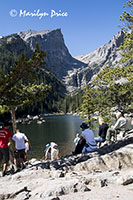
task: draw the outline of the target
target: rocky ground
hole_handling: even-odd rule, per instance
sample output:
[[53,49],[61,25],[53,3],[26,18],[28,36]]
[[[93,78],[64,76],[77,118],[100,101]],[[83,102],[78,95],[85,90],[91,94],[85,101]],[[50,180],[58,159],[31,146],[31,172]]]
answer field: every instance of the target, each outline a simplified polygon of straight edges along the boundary
[[25,199],[34,200],[69,200],[73,199],[78,200],[104,200],[102,199],[111,200],[129,200],[133,199],[133,134],[130,134],[129,136],[118,142],[109,146],[105,146],[101,148],[96,152],[85,154],[73,155],[67,156],[59,160],[51,162],[45,161],[39,161],[35,159],[30,160],[26,168],[20,172],[10,175],[4,177],[0,177],[0,200],[10,199],[19,200],[27,200]]

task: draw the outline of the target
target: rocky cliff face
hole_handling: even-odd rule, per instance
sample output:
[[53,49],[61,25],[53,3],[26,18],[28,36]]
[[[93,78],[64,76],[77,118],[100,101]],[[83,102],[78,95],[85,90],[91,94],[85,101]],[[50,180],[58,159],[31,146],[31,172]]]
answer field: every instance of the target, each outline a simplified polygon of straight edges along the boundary
[[[12,48],[16,53],[16,54],[20,54],[21,52],[25,51],[28,56],[35,48],[37,42],[41,49],[47,53],[47,57],[45,58],[46,62],[45,69],[53,73],[59,80],[64,82],[69,92],[82,88],[90,81],[92,77],[98,73],[102,68],[108,65],[111,66],[115,66],[120,65],[119,60],[120,62],[121,56],[119,49],[120,44],[124,41],[124,33],[121,31],[117,34],[106,44],[98,48],[93,52],[88,54],[79,56],[75,58],[71,56],[64,42],[63,36],[60,29],[55,29],[57,30],[35,31],[29,30],[25,32],[21,32],[17,34],[11,35],[6,37],[6,48],[12,52]],[[2,41],[4,41],[4,38],[0,38],[0,46],[2,45]]]
[[97,74],[100,70],[106,66],[117,66],[121,64],[119,62],[121,58],[121,54],[119,50],[120,44],[123,43],[124,39],[124,32],[121,31],[113,37],[108,43],[98,48],[94,51],[91,53],[75,57],[77,59],[86,64],[88,66],[83,69],[73,71],[67,75],[66,79],[65,79],[68,85],[72,85],[68,87],[72,90],[76,89],[76,87],[80,87],[79,88],[83,87],[89,82],[93,75]]
[[85,63],[89,65],[90,67],[90,68],[94,69],[96,68],[95,65],[101,66],[103,67],[108,65],[110,66],[114,66],[118,64],[120,60],[121,56],[119,49],[120,44],[123,43],[124,39],[124,32],[120,31],[106,44],[105,45],[98,48],[96,50],[91,53],[79,56],[76,57],[76,58]]
[[64,77],[67,76],[69,70],[78,69],[87,66],[87,65],[76,59],[71,56],[64,42],[63,36],[60,29],[55,29],[57,30],[38,31],[34,31],[28,30],[30,31],[22,32],[18,33],[18,34],[30,47],[33,51],[35,48],[36,41],[39,44],[40,48],[46,52],[47,53],[46,62],[45,68],[56,75],[60,80],[63,80]]

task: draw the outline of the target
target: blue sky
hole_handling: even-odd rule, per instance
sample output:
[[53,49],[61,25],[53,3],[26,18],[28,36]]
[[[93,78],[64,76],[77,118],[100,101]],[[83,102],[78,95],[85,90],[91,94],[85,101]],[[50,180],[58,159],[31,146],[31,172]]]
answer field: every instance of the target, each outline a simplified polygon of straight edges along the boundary
[[[92,51],[108,42],[120,29],[118,26],[120,23],[119,18],[123,11],[124,11],[123,6],[128,0],[21,0],[23,1],[15,0],[1,0],[0,11],[0,26],[1,28],[0,32],[0,36],[5,36],[10,34],[28,30],[47,30],[61,28],[64,37],[65,43],[68,49],[72,56],[76,56],[92,52]],[[37,13],[38,8],[40,13],[46,13],[49,15],[41,18],[40,20],[37,16],[32,17],[21,15],[21,17],[19,16],[20,10],[23,12]],[[51,10],[53,10],[57,13],[66,13],[69,15],[64,17],[60,16],[57,17],[55,16],[51,18]],[[13,9],[17,11],[10,12]],[[12,15],[17,15],[14,17],[10,16]]]

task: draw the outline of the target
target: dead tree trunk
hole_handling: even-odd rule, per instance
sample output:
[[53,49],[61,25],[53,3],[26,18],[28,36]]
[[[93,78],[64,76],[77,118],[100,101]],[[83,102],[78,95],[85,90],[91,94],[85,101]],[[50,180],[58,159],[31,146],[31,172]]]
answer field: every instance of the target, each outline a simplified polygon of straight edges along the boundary
[[12,120],[13,128],[13,132],[15,133],[17,127],[16,124],[16,119],[15,112],[15,108],[12,108],[10,111]]

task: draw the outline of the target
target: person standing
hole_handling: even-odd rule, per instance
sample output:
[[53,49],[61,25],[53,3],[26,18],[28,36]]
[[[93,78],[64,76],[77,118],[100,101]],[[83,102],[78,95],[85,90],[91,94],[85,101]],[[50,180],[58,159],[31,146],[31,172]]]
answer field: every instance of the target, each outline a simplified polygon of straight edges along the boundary
[[9,151],[8,142],[12,142],[11,139],[13,135],[11,131],[6,127],[4,127],[4,125],[1,121],[0,124],[0,166],[1,164],[4,156],[4,160],[3,169],[2,176],[8,175],[7,174],[7,170],[9,159]]
[[93,131],[90,129],[89,128],[88,124],[84,123],[83,122],[80,126],[81,130],[82,128],[81,138],[84,138],[86,142],[86,143],[83,148],[82,150],[82,154],[83,153],[91,152],[97,150],[97,145],[95,140]]
[[31,147],[30,143],[28,139],[24,133],[22,133],[17,129],[15,134],[13,135],[12,140],[15,141],[15,150],[16,148],[15,153],[15,160],[14,160],[16,167],[19,167],[23,169],[25,166],[24,167],[24,162],[26,159],[26,153],[25,151],[26,147],[25,142],[29,142],[28,143],[30,147],[31,149]]

